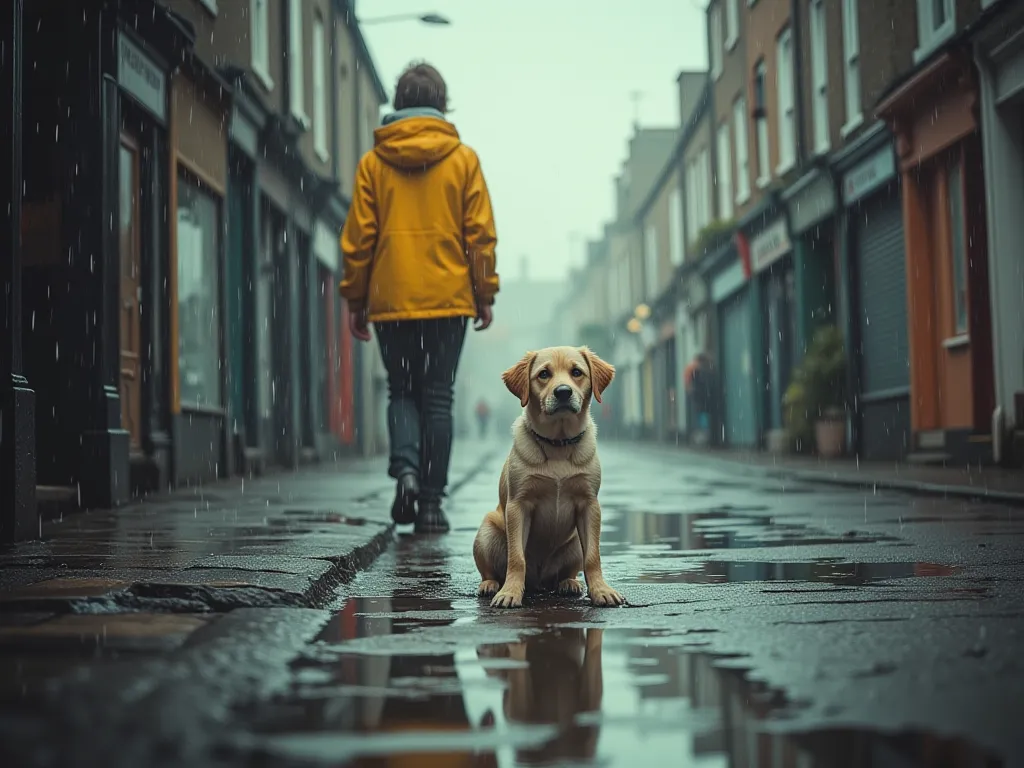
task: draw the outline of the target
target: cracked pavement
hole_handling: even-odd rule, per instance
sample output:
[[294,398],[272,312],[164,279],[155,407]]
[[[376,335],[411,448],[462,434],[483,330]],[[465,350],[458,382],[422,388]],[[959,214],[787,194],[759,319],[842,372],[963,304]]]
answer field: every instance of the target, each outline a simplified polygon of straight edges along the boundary
[[[1024,510],[993,504],[814,484],[723,461],[694,461],[670,447],[602,443],[604,575],[630,600],[624,609],[593,608],[584,600],[529,595],[521,610],[493,609],[477,595],[471,543],[481,516],[496,503],[496,481],[507,444],[456,446],[450,535],[419,537],[387,528],[388,489],[382,460],[348,468],[343,478],[303,481],[303,506],[286,497],[262,525],[254,503],[232,534],[246,543],[189,547],[189,534],[147,553],[137,546],[105,569],[85,541],[56,553],[52,541],[3,554],[0,636],[5,683],[0,689],[0,761],[9,765],[617,765],[656,758],[673,764],[782,766],[1015,765],[1024,763],[1022,637],[1021,550]],[[357,560],[340,556],[355,545],[335,531],[368,527],[383,543]],[[124,540],[145,541],[147,525],[140,519]],[[315,510],[280,530],[290,508]],[[42,574],[61,562],[61,580]]]

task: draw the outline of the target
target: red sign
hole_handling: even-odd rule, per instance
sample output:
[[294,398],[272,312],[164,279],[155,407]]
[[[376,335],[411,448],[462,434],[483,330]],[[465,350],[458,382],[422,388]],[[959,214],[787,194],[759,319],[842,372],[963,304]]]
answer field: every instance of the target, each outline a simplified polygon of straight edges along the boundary
[[742,232],[737,231],[734,236],[734,243],[739,254],[743,270],[744,278],[748,280],[752,277],[752,269],[749,240]]

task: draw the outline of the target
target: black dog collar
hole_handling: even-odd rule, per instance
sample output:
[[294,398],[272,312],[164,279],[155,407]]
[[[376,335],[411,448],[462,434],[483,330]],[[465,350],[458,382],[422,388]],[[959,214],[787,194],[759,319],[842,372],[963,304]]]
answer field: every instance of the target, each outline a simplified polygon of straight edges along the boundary
[[578,444],[582,439],[585,434],[585,430],[574,437],[561,439],[553,439],[542,436],[535,431],[531,429],[531,432],[535,439],[554,447],[566,447]]

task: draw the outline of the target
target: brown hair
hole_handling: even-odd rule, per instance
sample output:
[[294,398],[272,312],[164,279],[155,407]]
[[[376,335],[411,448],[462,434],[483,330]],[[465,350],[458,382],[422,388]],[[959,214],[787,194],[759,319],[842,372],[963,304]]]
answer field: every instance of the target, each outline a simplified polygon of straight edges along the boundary
[[424,107],[436,109],[443,113],[448,112],[446,83],[436,68],[424,62],[419,62],[409,66],[398,79],[393,103],[396,111],[409,108]]

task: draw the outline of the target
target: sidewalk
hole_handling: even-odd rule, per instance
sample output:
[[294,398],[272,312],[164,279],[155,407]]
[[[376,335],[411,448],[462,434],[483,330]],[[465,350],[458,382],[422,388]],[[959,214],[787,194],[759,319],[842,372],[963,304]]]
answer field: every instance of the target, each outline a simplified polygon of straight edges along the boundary
[[[141,501],[115,510],[84,512],[41,523],[41,539],[0,550],[0,643],[16,629],[10,626],[13,614],[108,614],[136,611],[197,616],[242,607],[314,607],[328,598],[337,586],[370,564],[392,539],[390,507],[393,482],[386,474],[386,457],[350,459],[244,481],[236,478]],[[453,488],[466,481],[495,446],[467,442],[455,445],[451,474]],[[90,624],[82,618],[76,623],[84,633]]]
[[678,450],[696,461],[731,462],[776,477],[849,486],[903,491],[911,493],[955,497],[1024,506],[1024,471],[1020,470],[978,466],[960,467],[919,466],[892,462],[863,462],[850,458],[828,460],[813,456],[785,455],[726,449],[703,450],[681,445]]

